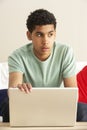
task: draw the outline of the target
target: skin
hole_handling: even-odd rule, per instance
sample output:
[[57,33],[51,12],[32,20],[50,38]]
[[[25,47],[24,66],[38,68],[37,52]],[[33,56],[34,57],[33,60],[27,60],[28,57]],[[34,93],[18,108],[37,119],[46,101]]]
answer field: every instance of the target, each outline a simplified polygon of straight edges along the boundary
[[[31,40],[32,40],[33,48],[34,53],[37,58],[42,61],[45,61],[50,55],[52,50],[56,35],[56,30],[54,29],[54,25],[52,24],[49,25],[38,26],[37,25],[31,34],[28,30],[26,33],[28,39]],[[9,74],[9,87],[16,87],[16,86],[22,91],[26,91],[24,92],[28,93],[32,91],[32,85],[29,83],[25,83],[21,82],[23,81],[23,74],[20,72],[13,72]],[[67,87],[73,87],[77,86],[76,80],[76,76],[74,76],[67,78],[63,79],[64,83],[64,86]]]
[[47,59],[50,55],[51,54],[51,50],[52,50],[55,38],[56,32],[54,29],[54,26],[52,25],[46,25],[42,26],[36,26],[35,30],[31,33],[28,31],[27,32],[27,36],[29,40],[32,40],[34,53],[39,60],[43,61]]

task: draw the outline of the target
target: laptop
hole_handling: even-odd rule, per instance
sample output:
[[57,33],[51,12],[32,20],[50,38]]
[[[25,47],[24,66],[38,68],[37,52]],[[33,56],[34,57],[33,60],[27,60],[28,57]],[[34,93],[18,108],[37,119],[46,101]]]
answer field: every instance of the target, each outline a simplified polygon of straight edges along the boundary
[[21,92],[18,88],[9,88],[9,99],[10,117],[10,126],[74,126],[76,121],[77,106],[78,92],[77,88],[33,88],[31,93],[27,94],[25,92]]

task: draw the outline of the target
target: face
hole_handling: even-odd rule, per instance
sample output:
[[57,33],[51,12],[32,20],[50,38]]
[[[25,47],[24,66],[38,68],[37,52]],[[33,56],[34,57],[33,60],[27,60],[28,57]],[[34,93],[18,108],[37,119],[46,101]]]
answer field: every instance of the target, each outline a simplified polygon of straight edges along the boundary
[[29,40],[32,40],[33,45],[33,49],[34,53],[36,56],[37,57],[41,60],[42,60],[42,61],[47,59],[50,55],[52,50],[55,39],[56,32],[54,28],[54,25],[52,24],[50,25],[36,26],[33,32],[31,34],[28,30],[27,35],[27,36]]

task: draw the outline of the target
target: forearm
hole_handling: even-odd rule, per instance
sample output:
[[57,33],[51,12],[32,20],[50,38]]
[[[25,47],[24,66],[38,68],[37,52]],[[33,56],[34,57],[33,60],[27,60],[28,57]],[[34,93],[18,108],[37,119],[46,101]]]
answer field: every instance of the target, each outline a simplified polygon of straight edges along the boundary
[[32,91],[32,85],[29,83],[23,83],[23,74],[19,72],[13,72],[9,74],[9,87],[13,87],[13,88],[17,87],[22,91],[26,91],[24,92],[28,93]]
[[71,76],[73,77],[65,78],[64,79],[64,86],[67,87],[77,87],[77,83],[76,76]]
[[12,87],[17,87],[18,84],[22,84],[23,80],[23,74],[19,72],[13,72],[9,74],[9,85],[7,86]]

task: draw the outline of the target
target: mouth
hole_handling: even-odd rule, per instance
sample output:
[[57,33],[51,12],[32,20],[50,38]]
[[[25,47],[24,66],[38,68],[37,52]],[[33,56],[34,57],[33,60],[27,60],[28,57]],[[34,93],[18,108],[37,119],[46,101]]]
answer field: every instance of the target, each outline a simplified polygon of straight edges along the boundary
[[40,49],[44,52],[49,51],[51,49],[48,47],[43,47]]

